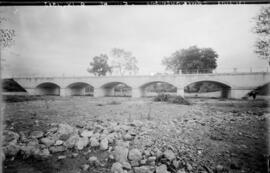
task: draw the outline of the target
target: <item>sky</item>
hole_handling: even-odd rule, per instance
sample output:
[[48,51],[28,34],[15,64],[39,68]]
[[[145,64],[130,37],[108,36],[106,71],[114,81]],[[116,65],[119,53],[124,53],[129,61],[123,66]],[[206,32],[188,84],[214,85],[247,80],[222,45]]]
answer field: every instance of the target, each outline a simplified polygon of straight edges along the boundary
[[230,71],[234,68],[242,69],[248,72],[251,67],[254,70],[266,69],[268,65],[266,61],[259,58],[254,52],[254,46],[257,36],[251,31],[255,24],[253,19],[258,13],[260,8],[265,5],[260,5],[191,5],[173,6],[169,5],[149,6],[69,6],[59,7],[44,6],[0,7],[0,16],[4,17],[8,20],[1,24],[0,28],[10,28],[14,29],[16,34],[15,42],[11,47],[3,49],[1,53],[4,59],[3,76],[27,76],[31,75],[48,76],[62,76],[60,75],[85,76],[90,75],[86,70],[93,57],[102,54],[106,54],[110,57],[110,51],[114,48],[120,48],[131,52],[138,60],[139,74],[144,75],[167,72],[161,62],[163,58],[169,56],[176,51],[181,49],[185,49],[196,44],[200,48],[204,48],[209,47],[215,50],[219,56],[217,62],[218,66],[216,70],[221,72]]

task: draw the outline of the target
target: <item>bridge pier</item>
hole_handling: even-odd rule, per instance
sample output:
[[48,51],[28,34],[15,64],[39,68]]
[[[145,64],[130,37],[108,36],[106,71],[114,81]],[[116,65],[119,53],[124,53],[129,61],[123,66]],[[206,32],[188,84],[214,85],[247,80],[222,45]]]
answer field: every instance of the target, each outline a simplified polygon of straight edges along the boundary
[[25,89],[29,95],[36,95],[37,93],[35,88],[25,88]]
[[134,98],[138,98],[143,96],[143,92],[141,88],[132,88],[132,97]]
[[68,96],[67,89],[65,88],[60,88],[60,96],[64,96],[62,97]]
[[184,88],[177,88],[177,95],[184,97]]
[[94,97],[104,97],[105,96],[105,92],[103,88],[94,88],[93,98]]

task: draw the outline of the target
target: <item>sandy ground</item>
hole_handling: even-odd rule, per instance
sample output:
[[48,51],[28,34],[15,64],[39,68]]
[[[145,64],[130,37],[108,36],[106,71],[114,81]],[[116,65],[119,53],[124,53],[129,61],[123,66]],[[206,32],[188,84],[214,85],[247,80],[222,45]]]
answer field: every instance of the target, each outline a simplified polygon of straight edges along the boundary
[[[163,147],[169,145],[178,149],[180,155],[189,160],[195,173],[197,167],[203,166],[213,170],[218,163],[229,168],[231,172],[266,172],[267,140],[267,129],[266,120],[268,111],[267,102],[263,100],[232,100],[210,99],[189,99],[192,105],[180,105],[158,102],[153,102],[151,98],[145,98],[139,99],[120,97],[95,98],[89,97],[69,97],[65,98],[57,97],[45,97],[45,100],[40,100],[10,103],[6,103],[4,112],[6,128],[14,131],[28,133],[34,130],[41,130],[48,129],[49,123],[61,123],[66,122],[74,126],[88,124],[95,120],[123,122],[130,122],[134,120],[139,120],[148,124],[148,128],[144,130],[148,133],[142,137],[141,141],[137,141],[133,144],[139,147],[147,140],[155,141],[157,146]],[[85,159],[80,157],[76,160],[63,162],[59,163],[55,160],[45,163],[41,161],[25,160],[18,158],[6,159],[4,166],[4,172],[68,172],[68,170],[79,168]],[[99,172],[109,172],[109,169],[101,171]],[[102,153],[95,153],[101,156]]]

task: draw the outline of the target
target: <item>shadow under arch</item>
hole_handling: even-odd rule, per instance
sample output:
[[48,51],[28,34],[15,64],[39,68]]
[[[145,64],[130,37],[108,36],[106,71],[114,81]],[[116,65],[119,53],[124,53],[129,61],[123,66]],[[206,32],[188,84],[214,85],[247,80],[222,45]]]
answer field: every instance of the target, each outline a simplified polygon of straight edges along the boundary
[[66,88],[67,95],[72,96],[93,96],[94,88],[93,86],[87,83],[83,82],[76,82],[69,84]]
[[132,88],[128,85],[126,83],[120,82],[114,81],[116,82],[110,82],[105,84],[101,86],[102,89],[104,94],[102,95],[106,96],[110,96],[125,97],[131,97]]
[[255,91],[256,93],[257,98],[265,100],[269,100],[270,96],[270,82],[266,82],[268,83],[265,83],[261,85],[258,86],[251,91]]
[[45,82],[43,83],[42,83],[37,86],[36,85],[35,91],[36,89],[36,94],[39,95],[51,95],[60,96],[60,86],[54,83],[50,82]]
[[174,85],[168,82],[162,81],[152,81],[147,83],[146,83],[141,86],[140,87],[141,92],[142,96],[147,97],[155,96],[159,94],[159,93],[163,93],[176,95],[177,93],[177,87]]
[[229,85],[219,81],[205,80],[200,80],[202,81],[197,81],[189,83],[189,84],[184,87],[184,96],[187,97],[196,97],[215,98],[230,98],[231,94],[231,86],[229,86]]

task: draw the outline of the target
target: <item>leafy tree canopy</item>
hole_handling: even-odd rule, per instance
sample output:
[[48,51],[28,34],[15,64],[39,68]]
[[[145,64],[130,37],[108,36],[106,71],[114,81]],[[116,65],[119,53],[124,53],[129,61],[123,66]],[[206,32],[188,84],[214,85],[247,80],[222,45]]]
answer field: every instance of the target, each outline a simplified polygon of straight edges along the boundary
[[173,53],[172,55],[163,59],[162,64],[165,65],[167,70],[171,70],[174,74],[178,74],[181,72],[185,74],[188,73],[212,73],[212,72],[217,66],[216,60],[218,57],[217,53],[211,48],[199,48],[196,46],[192,46],[187,49],[182,49]]
[[256,33],[258,37],[255,46],[255,53],[257,53],[261,58],[269,60],[268,61],[270,66],[270,6],[267,7],[262,7],[259,14],[255,17],[255,20],[256,24],[254,28],[254,33]]
[[[3,48],[12,46],[14,42],[15,36],[15,30],[13,29],[7,28],[3,28],[1,27],[0,29],[0,46],[3,47]],[[7,19],[3,17],[0,17],[0,22],[1,26],[2,26],[3,26],[4,21],[7,21]]]
[[108,64],[108,56],[105,54],[101,54],[100,56],[96,56],[93,58],[93,62],[90,63],[90,67],[86,70],[90,73],[92,73],[96,76],[104,76],[109,72],[111,72],[111,68]]
[[111,54],[113,59],[112,61],[112,65],[114,70],[118,70],[121,76],[127,73],[131,74],[135,74],[137,73],[139,69],[137,65],[137,61],[136,57],[133,56],[131,52],[125,51],[124,49],[114,48],[113,50],[112,48]]

